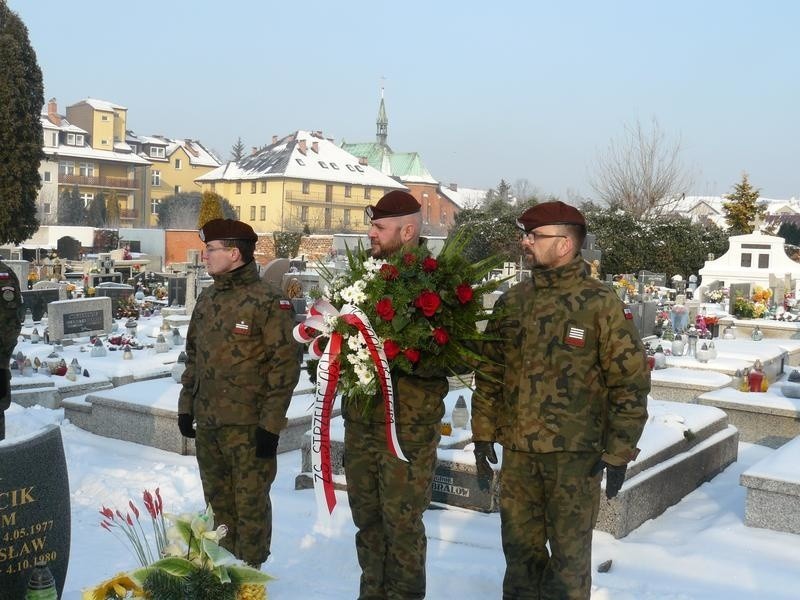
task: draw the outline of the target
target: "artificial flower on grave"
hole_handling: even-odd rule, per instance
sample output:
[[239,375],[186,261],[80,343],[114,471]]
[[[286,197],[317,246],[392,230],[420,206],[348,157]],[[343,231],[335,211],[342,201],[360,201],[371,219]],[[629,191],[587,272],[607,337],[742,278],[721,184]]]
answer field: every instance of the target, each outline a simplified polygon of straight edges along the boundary
[[772,296],[772,291],[769,289],[761,288],[760,286],[756,286],[751,298],[753,302],[757,303],[761,303],[767,306]]
[[720,288],[708,291],[704,294],[705,300],[710,303],[720,303],[724,301],[724,299],[728,297],[727,289]]
[[202,513],[173,515],[164,512],[160,494],[157,488],[154,495],[146,489],[143,495],[144,506],[150,517],[153,533],[150,537],[146,535],[140,519],[141,512],[135,502],[129,500],[129,509],[125,513],[105,507],[99,512],[103,517],[100,526],[129,543],[140,567],[126,573],[121,573],[82,593],[83,600],[118,600],[132,598],[145,598],[161,600],[266,600],[266,584],[272,577],[244,564],[218,543],[228,533],[225,525],[215,527],[213,510],[210,505]]

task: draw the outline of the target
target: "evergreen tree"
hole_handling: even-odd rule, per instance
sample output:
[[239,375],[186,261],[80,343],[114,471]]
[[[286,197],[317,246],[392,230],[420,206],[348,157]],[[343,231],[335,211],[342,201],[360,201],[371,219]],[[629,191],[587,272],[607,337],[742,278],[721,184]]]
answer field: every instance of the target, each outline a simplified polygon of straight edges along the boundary
[[497,201],[502,203],[509,204],[512,198],[512,190],[510,185],[502,178],[497,188],[487,191],[484,205],[485,204],[490,204]]
[[27,29],[17,14],[9,9],[5,0],[0,0],[0,206],[0,243],[19,243],[29,238],[38,228],[36,201],[40,180],[38,169],[44,154],[42,148],[43,137],[40,116],[44,102],[42,76],[34,51],[30,44]]
[[763,217],[766,213],[766,205],[758,203],[760,190],[753,188],[748,179],[747,173],[743,173],[741,182],[735,185],[733,193],[723,196],[729,201],[722,203],[726,222],[729,226],[729,234],[734,235],[753,233],[755,217]]
[[800,227],[799,227],[793,223],[785,222],[781,224],[776,236],[784,238],[786,244],[790,244],[796,246],[800,246]]
[[86,218],[87,225],[97,228],[106,226],[107,216],[106,201],[104,193],[100,192],[91,200],[87,209]]
[[502,254],[506,262],[518,262],[521,255],[519,242],[520,238],[520,231],[516,224],[517,217],[529,207],[539,203],[534,196],[521,206],[513,206],[496,196],[496,190],[492,190],[493,195],[487,194],[487,199],[481,207],[463,209],[456,215],[454,225],[450,232],[450,237],[465,228],[474,233],[465,249],[465,256],[472,261],[477,261],[488,257],[494,254]]
[[69,190],[65,189],[60,196],[58,210],[58,225],[84,225],[86,218],[86,210],[77,185],[75,185]]
[[[157,206],[159,226],[165,229],[198,229],[202,196],[200,192],[184,192],[164,197]],[[217,198],[217,204],[222,208],[222,214],[212,218],[225,218],[236,219],[236,213],[228,200],[216,194],[212,194]]]
[[120,211],[119,200],[116,194],[112,192],[106,202],[106,223],[108,227],[114,228],[118,228],[120,224]]
[[238,162],[244,157],[245,151],[245,146],[242,140],[239,136],[236,142],[231,149],[231,157],[234,162]]
[[197,225],[198,229],[203,227],[208,221],[225,218],[223,213],[222,204],[222,197],[214,192],[208,191],[204,191],[202,195]]

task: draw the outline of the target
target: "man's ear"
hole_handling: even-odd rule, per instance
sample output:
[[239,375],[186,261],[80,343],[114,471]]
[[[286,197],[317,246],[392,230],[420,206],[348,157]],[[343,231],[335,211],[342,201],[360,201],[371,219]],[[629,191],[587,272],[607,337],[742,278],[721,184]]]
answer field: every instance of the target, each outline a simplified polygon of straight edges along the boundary
[[414,228],[413,224],[409,223],[405,223],[401,228],[400,232],[401,242],[406,243],[412,240],[414,236]]

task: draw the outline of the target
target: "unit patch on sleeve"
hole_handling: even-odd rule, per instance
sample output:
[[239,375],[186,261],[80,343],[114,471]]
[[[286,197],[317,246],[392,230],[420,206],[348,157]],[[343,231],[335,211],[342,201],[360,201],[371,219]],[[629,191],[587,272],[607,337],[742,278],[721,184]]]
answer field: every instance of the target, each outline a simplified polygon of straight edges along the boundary
[[280,309],[285,310],[290,310],[292,309],[292,305],[290,301],[285,299],[280,299],[279,304]]
[[633,320],[633,315],[632,311],[628,308],[627,307],[623,309],[625,319],[629,320]]

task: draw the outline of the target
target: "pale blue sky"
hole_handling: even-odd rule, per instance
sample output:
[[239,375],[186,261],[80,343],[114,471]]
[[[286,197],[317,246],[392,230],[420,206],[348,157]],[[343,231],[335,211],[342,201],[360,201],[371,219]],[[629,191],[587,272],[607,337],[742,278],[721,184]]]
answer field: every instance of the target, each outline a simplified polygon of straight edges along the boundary
[[693,174],[692,194],[727,194],[745,169],[764,197],[777,198],[800,197],[800,119],[799,114],[800,2],[727,0],[507,2],[439,1],[282,1],[138,0],[126,3],[95,0],[7,0],[26,23],[44,75],[45,99],[56,96],[60,109],[89,96],[121,104],[129,108],[129,127],[139,133],[198,139],[227,158],[238,135],[248,148],[299,129],[321,130],[338,142],[373,141],[381,78],[385,77],[390,146],[396,151],[418,151],[436,179],[469,187],[495,187],[499,180],[527,179],[542,192],[567,198],[568,190],[591,197],[589,181],[597,154],[628,125],[656,117],[665,132],[682,143],[684,164]]

